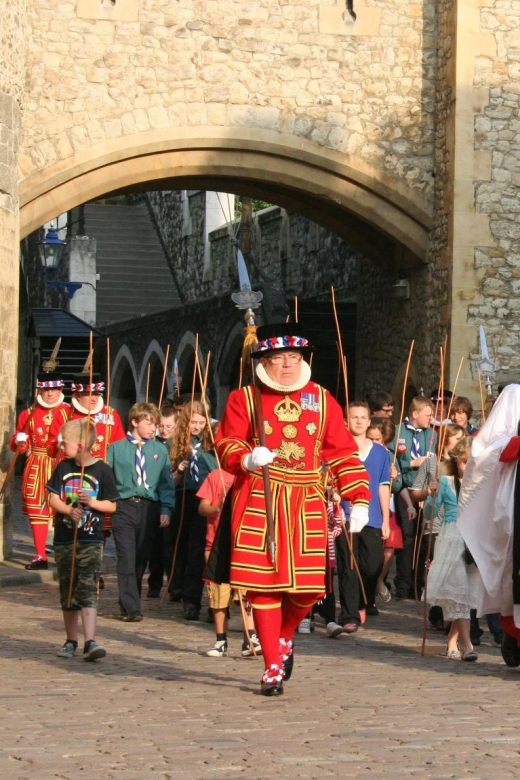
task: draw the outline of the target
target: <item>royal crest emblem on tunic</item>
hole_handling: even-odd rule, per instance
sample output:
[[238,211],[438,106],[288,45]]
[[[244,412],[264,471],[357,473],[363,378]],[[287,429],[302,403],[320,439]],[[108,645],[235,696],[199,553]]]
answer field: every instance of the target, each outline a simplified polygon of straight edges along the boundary
[[275,415],[280,422],[297,422],[302,414],[302,409],[299,404],[286,395],[283,400],[278,403],[274,408]]
[[53,416],[52,412],[48,412],[43,418],[43,423],[44,421],[45,425],[49,426],[52,424],[53,420]]
[[296,438],[298,431],[296,427],[296,426],[289,424],[283,427],[282,431],[283,435],[289,439],[293,439]]
[[282,460],[291,461],[291,458],[296,461],[301,460],[305,454],[305,449],[295,442],[282,441],[281,445],[276,451],[277,457]]
[[266,435],[269,435],[273,433],[273,429],[272,427],[267,420],[264,420],[264,431]]
[[313,436],[317,429],[317,427],[314,422],[310,422],[305,426],[310,436]]

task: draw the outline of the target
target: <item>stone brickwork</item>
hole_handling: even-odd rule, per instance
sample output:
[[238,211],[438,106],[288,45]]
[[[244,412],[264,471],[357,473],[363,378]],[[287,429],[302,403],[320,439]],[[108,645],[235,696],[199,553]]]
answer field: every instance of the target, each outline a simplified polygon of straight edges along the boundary
[[263,0],[247,6],[237,0],[188,0],[182,3],[132,2],[133,21],[118,20],[102,2],[92,3],[69,0],[46,0],[45,5],[29,1],[27,85],[32,107],[24,116],[21,167],[24,176],[98,144],[154,129],[201,126],[260,128],[311,140],[314,144],[359,158],[432,201],[435,53],[435,4],[434,0],[369,0],[357,9],[361,24],[364,16],[378,10],[376,25],[360,36],[352,25],[342,21],[332,29],[320,23],[320,16],[344,11],[344,0]]
[[[19,269],[18,173],[17,169],[21,111],[23,104],[25,51],[25,0],[3,0],[0,10],[1,25],[0,42],[0,261],[1,275],[0,318],[2,325],[2,336],[0,342],[0,420],[2,424],[0,450],[0,485],[3,481],[10,458],[7,442],[7,433],[14,426],[18,349]],[[0,506],[0,561],[11,554],[12,547],[12,528],[9,502],[2,502]],[[11,489],[11,484],[7,489],[7,496]]]
[[[474,266],[479,277],[479,300],[468,306],[468,321],[477,329],[481,322],[485,324],[490,355],[498,364],[497,378],[501,381],[518,381],[520,377],[520,155],[520,8],[517,3],[503,2],[485,5],[481,10],[482,31],[495,37],[497,50],[497,57],[481,56],[475,63],[475,85],[489,92],[489,101],[475,119],[475,148],[491,155],[491,175],[489,180],[479,182],[476,191],[476,208],[479,213],[488,216],[491,233],[495,242],[495,246],[479,246],[475,248]],[[476,350],[473,357],[477,360],[480,356]]]

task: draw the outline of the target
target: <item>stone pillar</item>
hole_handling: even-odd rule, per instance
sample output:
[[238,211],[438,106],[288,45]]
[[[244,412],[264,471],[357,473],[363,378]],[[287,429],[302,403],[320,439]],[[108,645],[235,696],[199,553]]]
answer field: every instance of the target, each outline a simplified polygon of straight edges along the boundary
[[451,160],[451,179],[452,207],[449,214],[448,268],[451,260],[451,342],[449,366],[449,383],[453,386],[462,357],[465,361],[456,387],[457,394],[469,396],[477,407],[479,396],[478,380],[474,366],[478,342],[478,324],[467,313],[482,304],[482,272],[476,261],[476,253],[484,247],[493,253],[496,242],[490,230],[489,214],[482,210],[475,201],[478,183],[488,182],[491,187],[491,151],[476,149],[475,118],[481,115],[490,98],[489,88],[481,86],[476,76],[476,64],[479,58],[495,59],[497,52],[496,42],[493,36],[481,30],[481,15],[483,3],[479,0],[458,0],[453,6],[455,13],[453,19],[452,103],[453,111],[450,124],[451,136],[448,140]]
[[[6,4],[2,4],[2,35],[0,39],[0,269],[0,320],[2,324],[2,338],[0,342],[0,415],[1,437],[0,466],[0,485],[3,483],[11,458],[7,443],[14,426],[18,351],[19,269],[18,171],[17,166],[20,131],[20,109],[23,92],[24,62],[25,0],[11,0]],[[11,484],[7,487],[5,499],[0,505],[0,560],[8,558],[12,553]]]

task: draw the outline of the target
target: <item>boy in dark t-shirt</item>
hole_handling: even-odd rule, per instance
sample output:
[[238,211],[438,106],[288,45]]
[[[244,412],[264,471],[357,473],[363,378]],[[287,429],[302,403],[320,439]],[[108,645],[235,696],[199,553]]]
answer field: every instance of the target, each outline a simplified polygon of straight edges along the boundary
[[54,550],[60,590],[60,598],[66,632],[66,640],[57,657],[72,658],[78,646],[78,612],[80,611],[85,642],[83,654],[84,661],[93,661],[106,656],[106,650],[95,642],[98,598],[98,583],[103,553],[104,529],[104,514],[116,512],[118,493],[112,469],[89,453],[96,436],[95,424],[87,419],[68,421],[61,429],[61,446],[66,458],[58,464],[46,486],[49,493],[49,505],[56,511],[54,541]]

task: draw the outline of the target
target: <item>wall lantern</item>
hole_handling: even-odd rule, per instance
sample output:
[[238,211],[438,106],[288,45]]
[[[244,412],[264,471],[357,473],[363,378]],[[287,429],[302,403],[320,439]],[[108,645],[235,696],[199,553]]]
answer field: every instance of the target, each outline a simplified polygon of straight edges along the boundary
[[55,269],[58,267],[64,251],[66,244],[64,240],[60,239],[55,229],[51,227],[47,232],[44,240],[38,242],[38,248],[44,273],[53,275],[54,271],[50,269]]

